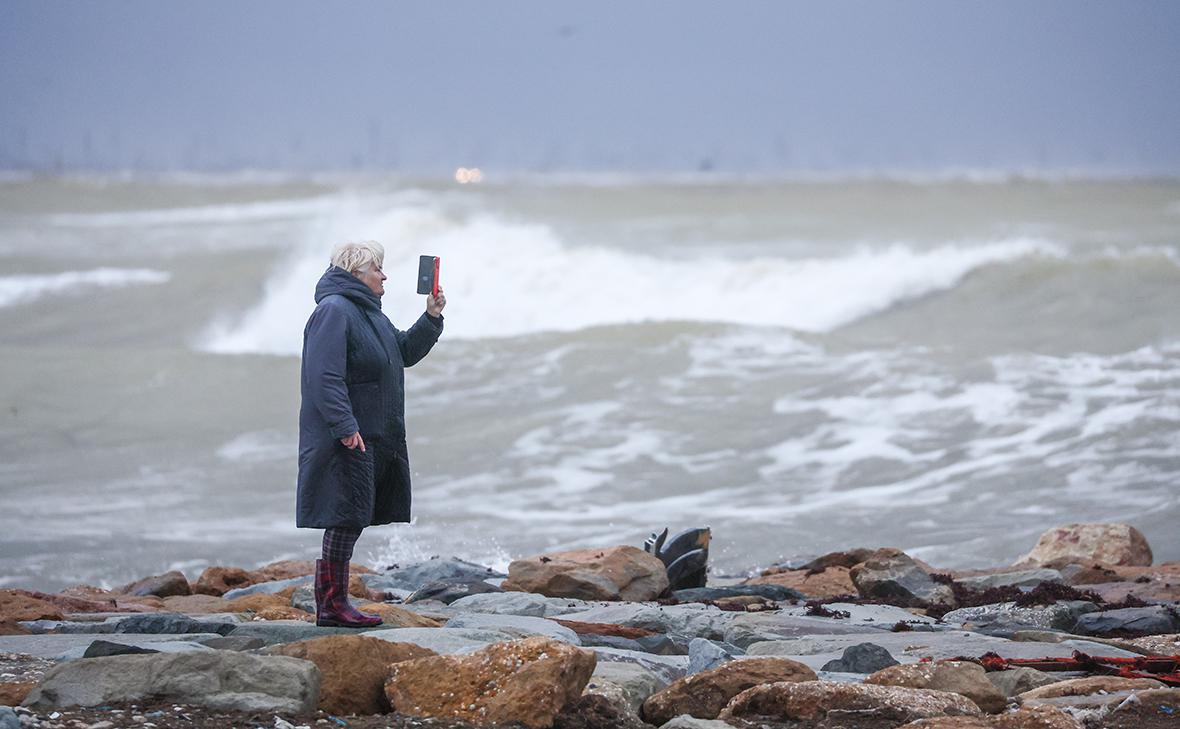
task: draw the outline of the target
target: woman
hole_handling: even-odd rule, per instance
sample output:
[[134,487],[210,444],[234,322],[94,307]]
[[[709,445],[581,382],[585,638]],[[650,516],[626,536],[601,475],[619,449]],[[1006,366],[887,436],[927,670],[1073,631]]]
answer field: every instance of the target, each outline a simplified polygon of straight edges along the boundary
[[345,243],[334,248],[330,266],[317,283],[315,294],[316,307],[305,326],[302,364],[297,519],[298,527],[323,528],[322,558],[317,561],[315,588],[318,626],[365,627],[382,623],[380,617],[358,612],[348,600],[349,565],[357,539],[365,526],[410,521],[411,489],[404,420],[404,368],[414,365],[430,351],[443,330],[442,311],[447,302],[440,286],[438,296],[428,295],[425,312],[408,331],[397,330],[381,312],[384,249],[378,242]]

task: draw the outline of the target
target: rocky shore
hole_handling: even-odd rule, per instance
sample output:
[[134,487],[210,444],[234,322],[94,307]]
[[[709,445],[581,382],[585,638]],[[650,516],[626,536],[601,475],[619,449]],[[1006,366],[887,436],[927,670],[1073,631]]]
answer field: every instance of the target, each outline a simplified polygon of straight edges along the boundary
[[684,570],[637,546],[607,546],[516,560],[506,574],[448,557],[374,571],[354,565],[350,593],[360,609],[381,614],[384,624],[365,631],[315,626],[311,562],[279,562],[255,570],[212,566],[192,582],[179,572],[145,578],[115,591],[81,586],[53,594],[17,589],[0,590],[0,729],[83,729],[205,727],[315,728],[357,727],[515,727],[567,729],[886,728],[1074,729],[1180,727],[1180,561],[1155,564],[1147,540],[1128,524],[1087,524],[1051,528],[1017,564],[970,571],[941,570],[893,548],[863,548],[790,560],[752,577],[711,576],[705,586],[685,586]]

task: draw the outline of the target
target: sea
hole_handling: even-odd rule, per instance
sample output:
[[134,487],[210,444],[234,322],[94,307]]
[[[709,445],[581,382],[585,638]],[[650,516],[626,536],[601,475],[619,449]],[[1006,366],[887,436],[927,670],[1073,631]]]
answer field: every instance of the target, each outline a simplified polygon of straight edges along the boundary
[[1029,551],[1043,530],[1069,522],[1127,522],[1146,534],[1159,562],[1180,557],[1180,180],[1008,174],[728,176],[720,175],[485,175],[480,183],[404,175],[235,173],[215,175],[6,175],[0,182],[0,586],[55,590],[82,583],[110,587],[176,568],[194,579],[208,565],[244,566],[318,556],[320,532],[294,527],[301,336],[333,243],[372,238],[386,249],[384,313],[405,329],[425,308],[414,287],[419,254],[440,256],[447,328],[428,358],[406,372],[409,448],[414,480],[414,522],[367,529],[356,558],[374,568],[448,555],[503,568],[514,558],[555,550],[642,543],[652,532],[709,526],[713,575],[743,575],[795,557],[854,547],[895,546],[941,569],[1010,564]]

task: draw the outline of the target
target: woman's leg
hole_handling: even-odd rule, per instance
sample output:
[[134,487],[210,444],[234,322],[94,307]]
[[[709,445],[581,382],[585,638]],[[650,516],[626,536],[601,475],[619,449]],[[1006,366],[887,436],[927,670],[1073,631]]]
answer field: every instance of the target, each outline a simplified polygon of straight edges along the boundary
[[361,533],[360,529],[330,528],[325,530],[322,545],[322,559],[317,562],[316,583],[317,624],[344,627],[364,627],[382,623],[381,617],[360,612],[351,605],[348,598],[349,568],[355,545]]
[[326,529],[323,536],[322,549],[322,557],[323,561],[349,563],[352,558],[355,545],[362,531],[339,527]]

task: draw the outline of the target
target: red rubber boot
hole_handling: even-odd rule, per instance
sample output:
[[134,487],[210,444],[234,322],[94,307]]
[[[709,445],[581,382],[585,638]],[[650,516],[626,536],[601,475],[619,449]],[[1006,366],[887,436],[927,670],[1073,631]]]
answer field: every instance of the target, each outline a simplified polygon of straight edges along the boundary
[[317,560],[316,564],[315,591],[317,619],[315,623],[319,626],[356,628],[370,627],[382,624],[382,617],[360,612],[353,607],[348,596],[349,564]]

